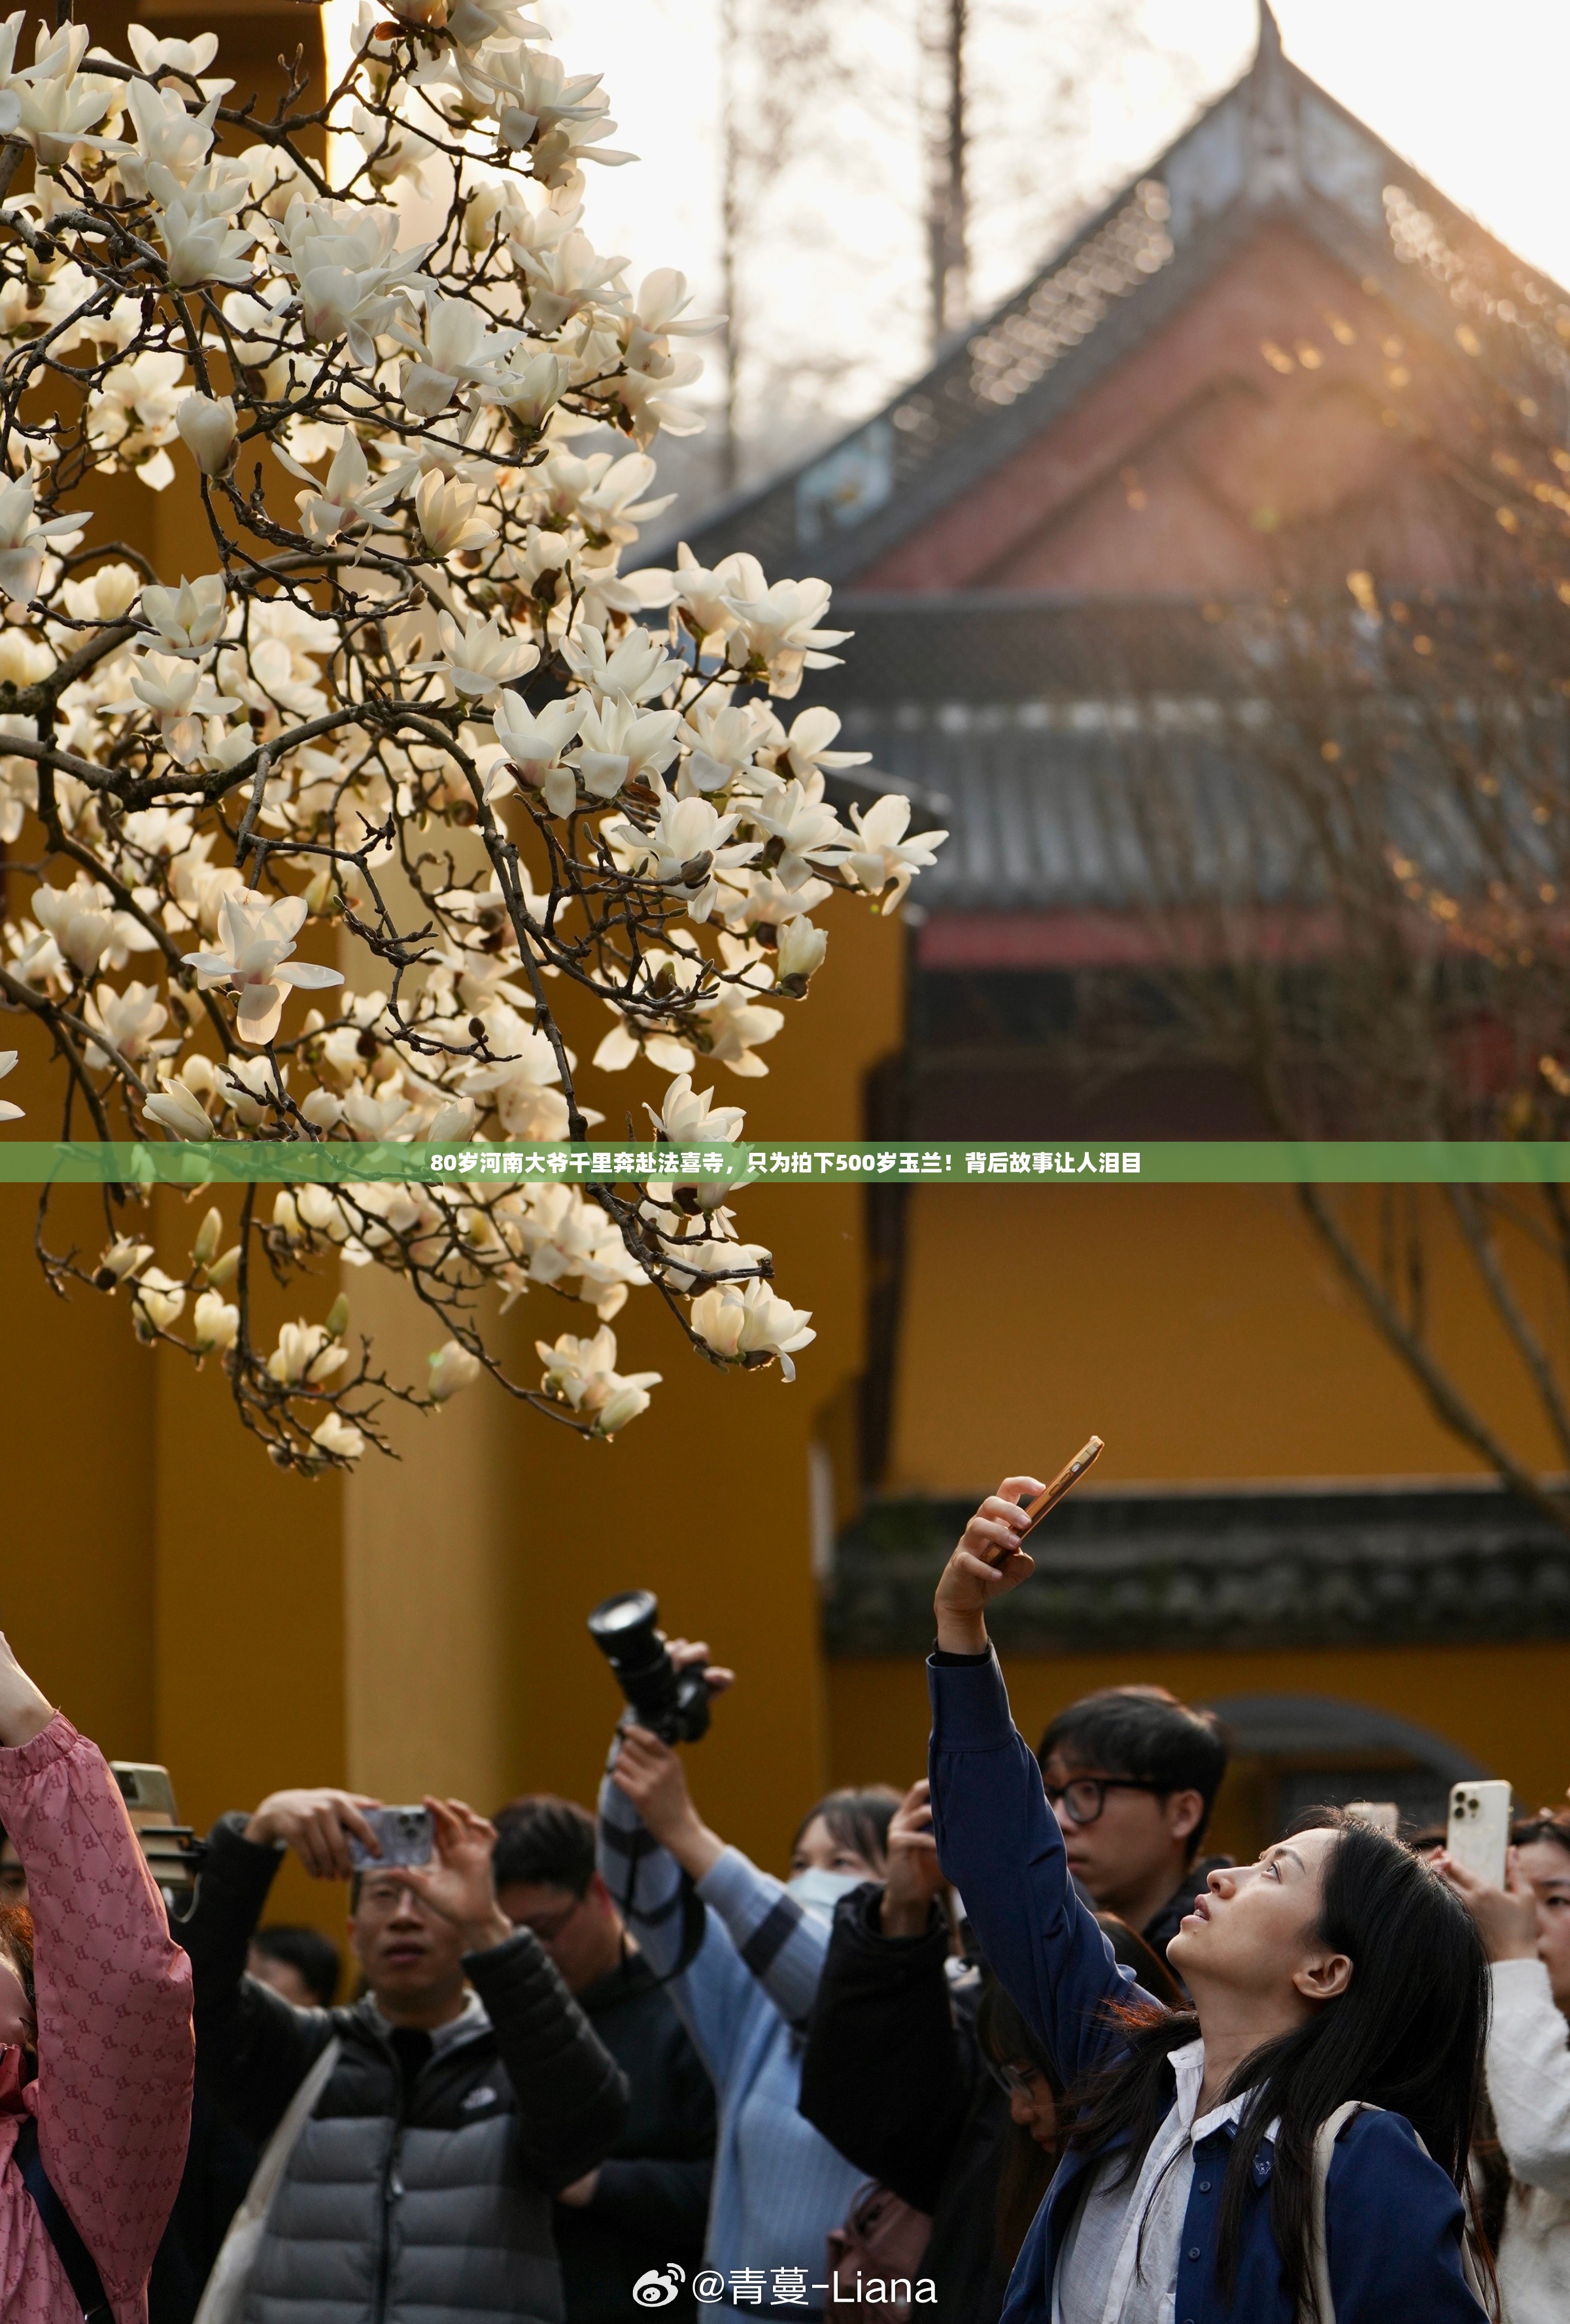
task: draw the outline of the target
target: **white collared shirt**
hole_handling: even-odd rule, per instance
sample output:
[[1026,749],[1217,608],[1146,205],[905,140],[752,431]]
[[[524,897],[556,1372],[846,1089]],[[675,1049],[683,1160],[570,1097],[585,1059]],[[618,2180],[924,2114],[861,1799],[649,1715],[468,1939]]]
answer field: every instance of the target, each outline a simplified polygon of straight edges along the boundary
[[1098,2166],[1054,2274],[1051,2324],[1175,2324],[1177,2287],[1183,2228],[1191,2190],[1196,2145],[1216,2130],[1242,2116],[1250,2094],[1242,2093],[1195,2118],[1205,2072],[1204,2041],[1197,2039],[1169,2053],[1177,2089],[1174,2103],[1153,2140],[1136,2178],[1114,2185],[1123,2158],[1113,2154]]

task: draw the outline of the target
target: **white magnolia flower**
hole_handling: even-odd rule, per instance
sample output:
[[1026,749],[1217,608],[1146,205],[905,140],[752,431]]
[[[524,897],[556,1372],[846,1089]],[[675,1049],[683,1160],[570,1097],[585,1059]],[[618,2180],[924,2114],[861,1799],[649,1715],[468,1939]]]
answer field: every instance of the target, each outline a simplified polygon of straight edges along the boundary
[[720,815],[708,800],[699,796],[679,798],[661,791],[656,821],[645,831],[622,818],[605,824],[602,834],[616,859],[633,876],[665,886],[685,901],[688,919],[698,924],[707,918],[718,893],[715,874],[748,864],[759,852],[757,843],[729,844],[740,819],[737,814]]
[[561,651],[569,668],[582,678],[600,706],[613,696],[630,705],[641,705],[680,681],[686,674],[686,665],[667,654],[660,641],[645,629],[633,628],[608,654],[603,638],[596,630],[587,629],[577,637],[564,640]]
[[[219,38],[215,32],[204,32],[192,41],[171,37],[157,38],[140,23],[133,23],[127,28],[127,41],[141,72],[152,78],[165,71],[198,80],[217,57]],[[227,94],[234,83],[226,81],[204,91],[207,95]]]
[[483,1369],[479,1358],[456,1340],[449,1340],[429,1358],[429,1392],[436,1402],[443,1402],[478,1379]]
[[12,61],[25,13],[17,11],[0,29],[0,132],[19,136],[32,147],[42,166],[51,169],[69,160],[73,144],[98,143],[88,134],[101,120],[122,85],[99,76],[81,73],[78,69],[91,35],[86,24],[66,24],[51,32],[39,24],[33,66],[14,71]]
[[659,1113],[645,1104],[645,1109],[657,1134],[676,1146],[730,1142],[739,1139],[745,1119],[743,1109],[713,1105],[714,1092],[694,1093],[690,1075],[683,1073],[671,1081]]
[[457,478],[449,479],[434,470],[424,476],[415,495],[416,516],[425,542],[434,556],[444,558],[478,547],[494,538],[496,527],[490,516],[478,512],[478,487]]
[[180,404],[175,414],[177,429],[205,475],[214,478],[225,475],[232,464],[237,432],[236,408],[230,397],[215,399],[195,392]]
[[224,1300],[219,1292],[209,1289],[201,1293],[196,1301],[193,1314],[194,1337],[197,1346],[205,1351],[225,1353],[234,1348],[238,1338],[239,1313],[237,1305]]
[[629,782],[660,775],[677,755],[679,713],[640,711],[631,704],[614,697],[601,703],[586,705],[580,725],[580,743],[571,755],[586,790],[598,799],[610,799]]
[[799,997],[827,954],[827,936],[803,914],[788,921],[778,933],[777,976],[779,986]]
[[[0,1051],[0,1079],[4,1079],[17,1065],[19,1053],[15,1050]],[[24,1109],[7,1100],[0,1100],[0,1121],[23,1118]]]
[[285,1386],[320,1386],[347,1361],[347,1350],[320,1324],[302,1321],[282,1325],[278,1345],[267,1360],[266,1370],[273,1379]]
[[173,1277],[156,1267],[146,1267],[134,1284],[134,1304],[157,1329],[167,1331],[183,1312],[186,1295],[184,1287]]
[[439,618],[439,627],[445,666],[458,694],[470,697],[487,697],[533,669],[540,659],[539,647],[527,637],[499,626],[495,621],[474,615],[465,626],[445,613]]
[[821,798],[822,776],[814,776],[809,783],[792,779],[747,808],[748,820],[775,843],[773,875],[787,890],[801,888],[819,869],[837,862],[853,843],[851,834],[842,826],[833,807]]
[[87,579],[64,581],[61,591],[67,611],[75,620],[107,622],[121,620],[135,602],[143,578],[134,567],[120,562],[102,566]]
[[191,114],[178,88],[157,88],[150,79],[132,79],[125,88],[125,100],[135,132],[134,143],[110,144],[125,189],[134,199],[145,199],[150,192],[149,171],[160,169],[178,189],[206,164],[213,141],[218,99],[215,92],[199,113]]
[[0,488],[0,594],[15,603],[28,603],[37,595],[47,549],[79,539],[88,519],[79,512],[40,521],[35,515],[36,479],[28,475]]
[[416,352],[416,359],[404,368],[401,392],[405,407],[418,417],[430,418],[442,411],[462,387],[478,388],[488,397],[501,398],[503,383],[500,368],[522,342],[522,332],[496,327],[492,318],[467,300],[444,296],[433,290],[426,292],[423,333],[416,332],[405,318],[395,319],[392,335]]
[[134,1062],[143,1056],[168,1022],[169,1013],[154,988],[134,981],[121,991],[102,983],[83,1011],[120,1056]]
[[544,1367],[542,1387],[546,1394],[595,1422],[595,1434],[608,1435],[649,1406],[648,1389],[660,1381],[661,1375],[652,1371],[620,1377],[614,1370],[618,1348],[614,1333],[605,1324],[591,1340],[563,1333],[553,1345],[539,1341],[535,1346]]
[[928,867],[935,860],[936,848],[948,836],[947,831],[930,831],[904,838],[911,810],[910,799],[893,792],[881,798],[864,813],[853,804],[851,814],[858,844],[844,859],[843,867],[865,891],[875,896],[891,890],[882,908],[885,915],[899,909],[917,869]]
[[822,770],[838,770],[869,761],[872,752],[837,751],[830,747],[843,723],[837,715],[825,706],[814,706],[798,715],[775,758],[776,770],[783,776],[794,775],[804,779]]
[[215,644],[222,637],[227,611],[226,587],[222,573],[199,576],[194,584],[182,576],[178,588],[144,586],[141,599],[142,613],[168,652],[177,656],[197,655]]
[[351,429],[344,429],[324,483],[319,484],[308,469],[285,453],[277,456],[292,472],[308,479],[310,489],[296,495],[303,530],[312,540],[326,545],[346,531],[358,530],[380,520],[382,511],[404,490],[409,479],[409,468],[403,465],[374,480],[361,441]]
[[741,567],[725,596],[725,604],[736,624],[727,649],[733,666],[765,671],[771,693],[786,699],[799,691],[803,669],[836,667],[840,658],[823,651],[852,633],[817,627],[830,601],[830,585],[819,579],[781,580],[768,586],[755,559],[743,555],[730,561]]
[[265,1046],[276,1034],[288,986],[318,989],[344,982],[341,972],[318,964],[291,961],[295,939],[308,914],[303,898],[286,897],[270,905],[254,897],[225,897],[220,911],[221,949],[184,954],[185,964],[195,968],[199,987],[226,984],[238,995],[238,1029],[241,1038],[256,1047]]
[[336,1412],[330,1412],[311,1433],[311,1441],[323,1453],[341,1462],[347,1462],[358,1459],[365,1452],[365,1439],[362,1433]]
[[180,1139],[205,1140],[213,1136],[213,1124],[199,1099],[182,1080],[165,1075],[162,1077],[162,1092],[144,1100],[143,1111],[146,1117]]
[[791,1357],[817,1336],[808,1325],[811,1311],[798,1311],[775,1295],[767,1281],[716,1284],[692,1300],[690,1318],[693,1328],[716,1353],[729,1360],[744,1362],[749,1357],[765,1361],[777,1358],[786,1381],[793,1381],[796,1375]]
[[106,1287],[133,1278],[154,1254],[154,1246],[125,1237],[116,1237],[100,1259],[97,1271],[97,1279]]
[[146,171],[150,190],[157,198],[153,224],[164,246],[171,283],[178,289],[212,282],[240,286],[250,281],[253,270],[246,258],[257,240],[254,230],[229,223],[251,198],[247,178],[230,163],[219,162],[199,171],[183,188],[172,173],[155,165]]
[[562,765],[562,755],[577,734],[587,705],[586,696],[569,696],[546,704],[537,714],[530,712],[518,694],[503,690],[492,717],[497,742],[524,782],[541,791],[550,814],[563,817],[572,812],[577,798],[577,779],[571,768]]
[[297,194],[291,201],[282,226],[288,255],[282,262],[297,279],[302,323],[309,338],[322,344],[346,337],[353,360],[369,369],[376,361],[374,334],[387,328],[428,246],[398,250],[400,215],[393,205],[372,206],[304,198]]

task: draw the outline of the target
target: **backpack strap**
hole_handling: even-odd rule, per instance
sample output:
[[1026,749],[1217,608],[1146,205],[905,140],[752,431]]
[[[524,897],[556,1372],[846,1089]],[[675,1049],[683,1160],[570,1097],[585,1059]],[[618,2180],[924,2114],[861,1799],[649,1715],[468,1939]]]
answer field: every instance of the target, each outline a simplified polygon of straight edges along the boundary
[[[1310,2225],[1310,2294],[1302,2314],[1301,2324],[1336,2324],[1328,2264],[1326,2221],[1327,2181],[1335,2144],[1346,2124],[1360,2112],[1378,2113],[1383,2110],[1366,2102],[1351,2100],[1335,2109],[1321,2125],[1314,2142]],[[1486,2316],[1494,2318],[1498,2311],[1488,2284],[1486,2271],[1480,2260],[1470,2219],[1464,2222],[1460,2253],[1463,2278]],[[1411,2133],[1421,2153],[1429,2152],[1415,2127]]]
[[97,2266],[60,2198],[49,2179],[40,2154],[36,2120],[29,2115],[21,2126],[13,2152],[19,2172],[67,2274],[86,2324],[109,2324],[111,2312]]

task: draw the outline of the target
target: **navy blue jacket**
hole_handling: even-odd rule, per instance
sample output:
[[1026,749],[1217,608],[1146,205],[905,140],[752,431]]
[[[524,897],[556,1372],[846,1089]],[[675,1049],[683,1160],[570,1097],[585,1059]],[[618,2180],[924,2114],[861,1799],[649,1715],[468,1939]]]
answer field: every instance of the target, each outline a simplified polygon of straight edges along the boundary
[[[1046,1804],[1038,1762],[1012,1724],[1001,1671],[992,1657],[928,1664],[934,1718],[929,1762],[934,1828],[943,1868],[957,1887],[988,1960],[1070,2085],[1118,2052],[1120,2035],[1105,2020],[1105,2004],[1145,1998],[1073,1891],[1057,1821]],[[1424,2153],[1405,2117],[1376,2111],[1353,2117],[1336,2145],[1326,2186],[1326,2234],[1337,2324],[1483,2324],[1483,2312],[1464,2280],[1460,2260],[1463,2202],[1445,2172]],[[1224,2300],[1214,2274],[1219,2205],[1233,2131],[1225,2127],[1199,2144],[1180,2249],[1176,2324],[1296,2324],[1270,2221],[1270,2149],[1259,2155],[1243,2227],[1236,2286]],[[1061,2163],[1016,2262],[1001,2324],[1048,2324],[1051,2287],[1087,2158],[1072,2153]]]

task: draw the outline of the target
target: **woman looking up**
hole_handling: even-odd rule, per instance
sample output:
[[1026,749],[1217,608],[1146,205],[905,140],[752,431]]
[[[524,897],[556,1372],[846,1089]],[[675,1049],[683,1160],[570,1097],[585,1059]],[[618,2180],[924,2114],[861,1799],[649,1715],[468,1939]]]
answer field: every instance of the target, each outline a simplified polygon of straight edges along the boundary
[[985,1954],[1074,2098],[1066,2153],[1020,2253],[1002,2324],[1478,2324],[1485,2312],[1466,2280],[1461,2188],[1480,2087],[1488,1990],[1484,1954],[1464,1908],[1412,1854],[1364,1825],[1330,1821],[1270,1848],[1254,1866],[1214,1869],[1168,1949],[1195,2007],[1162,2010],[1120,1969],[1093,1917],[1076,1897],[1033,1754],[1014,1729],[984,1619],[988,1604],[1033,1571],[1018,1540],[1035,1480],[1010,1478],[972,1518],[937,1586],[930,1777],[935,1831],[943,1869],[960,1889]]

